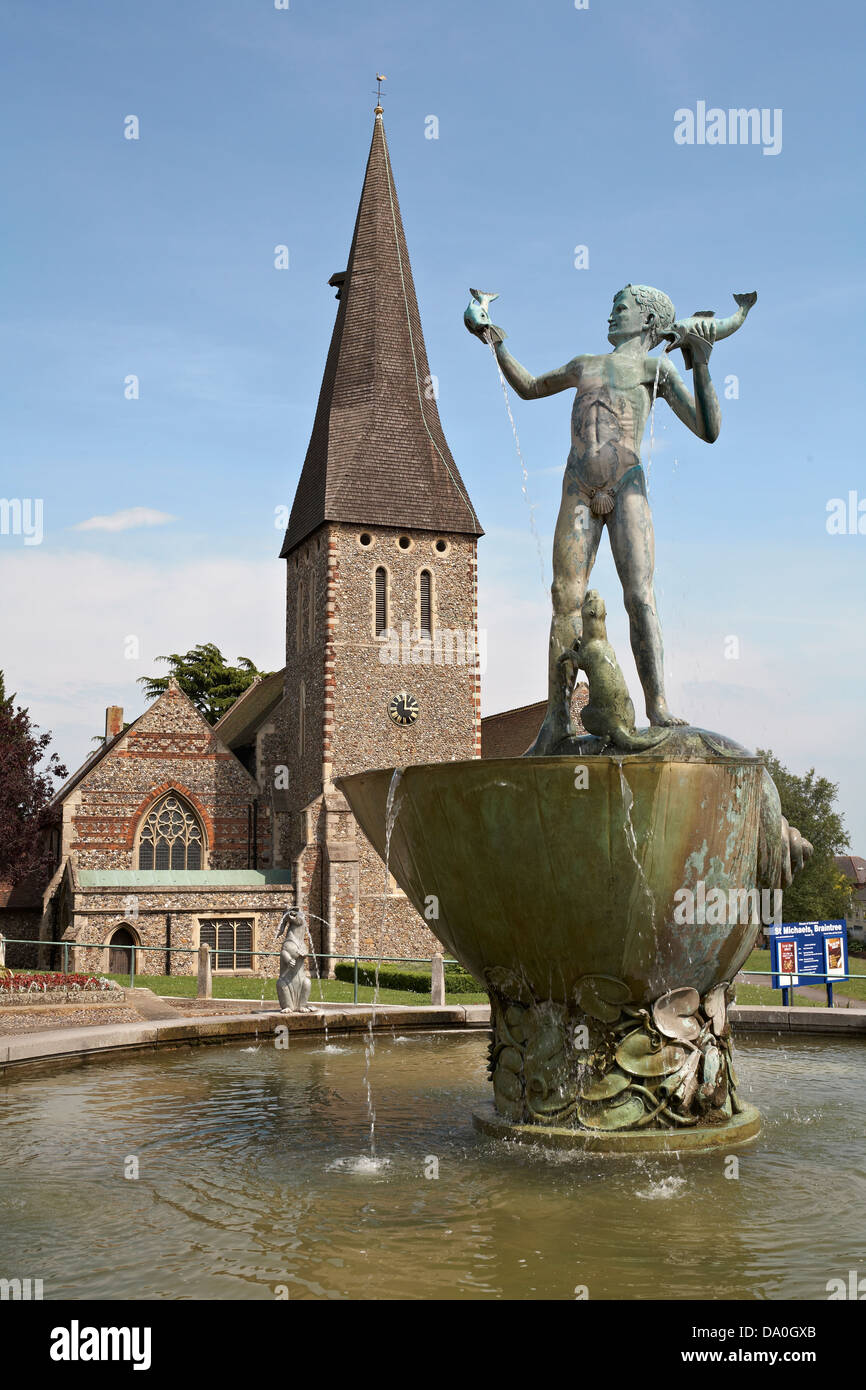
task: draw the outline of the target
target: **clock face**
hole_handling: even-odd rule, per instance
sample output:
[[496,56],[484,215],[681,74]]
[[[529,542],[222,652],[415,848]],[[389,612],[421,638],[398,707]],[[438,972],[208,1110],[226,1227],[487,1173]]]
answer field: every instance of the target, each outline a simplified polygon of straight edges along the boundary
[[388,705],[388,715],[394,723],[401,726],[412,725],[418,718],[420,711],[419,705],[415,697],[402,690],[392,697]]

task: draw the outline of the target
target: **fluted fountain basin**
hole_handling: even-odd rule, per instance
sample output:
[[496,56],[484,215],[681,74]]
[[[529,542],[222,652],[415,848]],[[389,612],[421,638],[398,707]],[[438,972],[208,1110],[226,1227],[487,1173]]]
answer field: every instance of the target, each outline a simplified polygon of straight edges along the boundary
[[[751,950],[758,929],[750,911],[742,911],[743,893],[755,889],[763,767],[754,756],[667,760],[649,755],[596,756],[582,764],[573,757],[478,760],[418,765],[360,773],[337,780],[363,830],[399,884],[448,952],[478,979],[512,997],[572,1004],[578,982],[585,976],[610,976],[628,986],[632,1002],[647,1004],[671,990],[690,985],[702,996],[718,983],[732,980]],[[700,921],[701,883],[705,894],[720,888],[731,909]],[[692,913],[681,889],[695,894]],[[391,825],[385,812],[392,792]]]

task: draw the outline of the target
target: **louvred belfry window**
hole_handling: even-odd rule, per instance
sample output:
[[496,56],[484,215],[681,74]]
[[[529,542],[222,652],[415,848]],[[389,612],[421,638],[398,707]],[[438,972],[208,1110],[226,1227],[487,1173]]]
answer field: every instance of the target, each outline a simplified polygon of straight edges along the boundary
[[375,574],[375,631],[377,636],[383,636],[388,626],[388,581],[387,572],[384,567],[377,567]]
[[307,585],[305,576],[298,579],[296,595],[296,648],[299,653],[304,649],[306,600]]
[[429,571],[423,570],[420,575],[420,630],[423,635],[432,636],[432,578]]
[[311,571],[308,582],[307,599],[307,619],[308,639],[311,646],[315,643],[315,614],[316,592],[316,578],[315,571]]
[[183,800],[174,795],[169,794],[156,804],[147,815],[139,836],[138,868],[162,870],[197,870],[202,868],[204,838],[201,824]]

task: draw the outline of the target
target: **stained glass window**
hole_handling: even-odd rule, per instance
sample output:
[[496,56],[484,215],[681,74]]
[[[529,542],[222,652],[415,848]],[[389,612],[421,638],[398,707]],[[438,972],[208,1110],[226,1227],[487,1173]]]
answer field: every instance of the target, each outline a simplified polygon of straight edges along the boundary
[[201,824],[185,803],[177,796],[169,794],[157,803],[147,815],[139,837],[138,869],[177,870],[197,870],[203,868],[203,849],[204,839]]

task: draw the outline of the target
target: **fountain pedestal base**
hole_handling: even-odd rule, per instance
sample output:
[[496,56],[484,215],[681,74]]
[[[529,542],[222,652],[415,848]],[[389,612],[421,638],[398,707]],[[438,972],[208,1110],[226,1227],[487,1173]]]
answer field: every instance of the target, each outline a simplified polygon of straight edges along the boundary
[[549,1148],[607,1154],[627,1154],[694,1152],[722,1149],[726,1152],[756,1138],[761,1128],[761,1115],[752,1105],[744,1105],[742,1111],[723,1123],[678,1130],[599,1131],[533,1124],[513,1123],[498,1113],[492,1103],[486,1103],[473,1113],[473,1126],[482,1134],[497,1139]]

